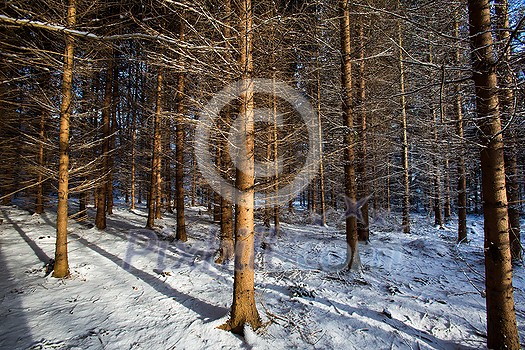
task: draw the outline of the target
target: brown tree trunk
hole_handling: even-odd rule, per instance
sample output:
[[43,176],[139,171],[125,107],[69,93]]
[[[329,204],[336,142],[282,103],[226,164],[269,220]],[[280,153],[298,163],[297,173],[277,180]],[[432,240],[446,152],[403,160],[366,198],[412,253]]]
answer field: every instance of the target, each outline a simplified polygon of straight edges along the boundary
[[450,191],[451,193],[450,186],[450,179],[449,168],[450,170],[448,155],[448,150],[445,155],[446,158],[444,162],[444,206],[443,210],[444,214],[444,221],[447,222],[450,220],[451,214],[451,208]]
[[146,227],[152,229],[154,226],[154,222],[157,217],[157,211],[159,210],[161,193],[160,192],[160,180],[162,143],[161,136],[161,111],[162,93],[163,75],[162,70],[160,67],[157,74],[156,105],[154,124],[154,132],[152,152],[152,162],[148,202],[148,214]]
[[[64,68],[62,86],[62,99],[60,109],[59,159],[58,194],[58,204],[57,211],[55,261],[54,266],[53,277],[62,278],[69,276],[67,241],[68,207],[69,161],[69,133],[71,112],[71,108],[73,97],[72,87],[74,63],[74,36],[66,34],[65,41]],[[67,28],[74,28],[76,24],[76,0],[69,0],[67,12]]]
[[[369,191],[367,175],[367,117],[364,104],[366,97],[365,66],[365,53],[364,30],[363,18],[360,18],[358,22],[359,48],[359,71],[358,94],[357,92],[359,109],[359,131],[361,144],[359,148],[358,171],[358,198],[365,198],[369,195]],[[358,223],[358,239],[361,241],[369,241],[369,206],[367,200],[361,209],[363,221]]]
[[[434,174],[433,183],[434,187],[433,200],[433,206],[435,218],[435,222],[434,224],[440,228],[443,228],[442,208],[441,187],[441,171],[437,153],[433,155],[433,168]],[[434,138],[434,146],[439,148],[439,139],[438,122],[436,112],[433,106],[433,120],[434,126],[433,130]]]
[[[37,175],[36,202],[35,200],[35,213],[40,214],[44,213],[44,178],[43,173],[45,165],[45,151],[46,135],[45,130],[46,126],[46,122],[48,118],[48,114],[47,110],[43,109],[40,116],[39,131],[39,146],[37,160],[39,168]],[[43,83],[46,84],[46,82]]]
[[405,70],[403,60],[403,40],[402,38],[403,32],[401,24],[398,20],[398,35],[399,57],[400,81],[400,99],[402,123],[402,157],[403,179],[403,186],[404,190],[403,195],[402,218],[402,225],[404,233],[410,233],[410,188],[409,165],[408,127],[405,92]]
[[[233,216],[233,207],[231,202],[226,197],[228,196],[220,196],[220,240],[219,255],[215,262],[219,264],[230,261],[234,258]],[[219,157],[218,161],[223,172],[228,178],[233,173],[230,165],[231,161],[230,153],[228,147],[228,142],[226,138],[221,138],[219,142]],[[226,132],[231,123],[231,111],[229,107],[226,107],[224,113],[224,117],[220,127]],[[226,18],[230,19],[231,13],[230,0],[225,0],[226,14]],[[226,38],[230,38],[229,22],[228,20],[224,33]],[[222,193],[226,192],[228,187],[225,182],[223,185]]]
[[[319,170],[319,185],[320,207],[321,223],[324,227],[327,225],[326,216],[326,205],[325,182],[325,175],[323,153],[323,142],[320,136],[319,149],[319,157],[320,161]],[[319,62],[319,57],[320,55],[318,51],[317,68],[317,97],[316,101],[317,107],[317,114],[318,132],[322,137],[322,132],[321,101],[321,78],[320,74],[321,68]]]
[[[518,261],[521,257],[520,226],[519,193],[517,160],[516,135],[512,126],[503,134],[506,140],[505,145],[505,163],[507,186],[509,225],[512,258]],[[508,67],[509,53],[507,48],[507,52],[499,52],[500,62],[498,72],[500,112],[502,120],[506,123],[510,122],[514,112],[514,94],[512,89],[513,75],[512,70]],[[506,48],[506,44],[510,37],[507,0],[495,0],[496,20],[496,37],[501,47]]]
[[[275,90],[276,76],[276,72],[277,71],[273,70],[272,75],[272,104],[273,124],[272,133],[273,131],[272,139],[272,143],[273,159],[275,163],[274,172],[274,194],[277,198],[279,195],[279,167],[277,161],[279,156],[278,152],[279,142],[279,137],[277,113],[277,98]],[[280,206],[276,205],[273,208],[274,234],[279,237],[281,232],[280,221]],[[272,55],[272,59],[275,60],[274,55]],[[323,176],[321,172],[321,177]],[[274,61],[271,63],[274,64]]]
[[[184,145],[184,127],[185,107],[184,103],[185,73],[181,72],[178,76],[178,82],[176,102],[177,104],[176,131],[176,176],[175,180],[176,194],[176,212],[177,218],[176,239],[184,242],[187,241],[184,207]],[[185,29],[184,26],[184,18],[181,14],[179,29],[179,41],[184,42]],[[181,66],[184,66],[184,59],[181,55],[180,60]]]
[[111,116],[110,134],[109,143],[108,166],[107,195],[107,214],[112,216],[113,212],[114,203],[113,190],[113,180],[114,164],[116,145],[117,116],[118,104],[118,66],[114,63],[117,61],[115,53],[113,54],[111,68],[112,66],[112,93]]
[[[457,183],[458,199],[457,203],[458,219],[458,235],[457,239],[458,243],[465,242],[467,241],[467,194],[466,171],[464,153],[465,146],[464,137],[464,127],[462,106],[463,104],[461,94],[461,86],[458,82],[455,86],[454,112],[456,125],[456,134],[459,140],[458,144],[457,171]],[[455,15],[455,36],[458,42],[456,47],[455,56],[455,63],[459,66],[461,62],[462,51],[460,46],[459,17],[459,12],[456,8]]]
[[242,155],[236,174],[236,187],[242,192],[237,200],[235,222],[235,259],[233,297],[230,320],[221,328],[230,330],[235,333],[243,334],[244,325],[249,324],[254,330],[261,326],[261,321],[255,304],[254,281],[254,153],[254,97],[252,76],[253,68],[252,52],[253,48],[252,33],[253,16],[251,0],[242,0],[237,3],[237,7],[240,19],[239,28],[240,45],[239,49],[240,55],[239,65],[243,82],[242,91],[239,98],[240,102],[239,116],[240,120],[240,134],[245,137],[244,144],[238,146],[243,147]]
[[102,115],[102,124],[103,138],[104,138],[102,146],[102,169],[100,177],[97,194],[97,210],[95,222],[96,227],[101,230],[106,228],[106,218],[107,208],[106,206],[109,186],[108,185],[109,160],[110,140],[110,132],[111,110],[113,91],[113,56],[111,53],[108,63],[108,67],[106,71],[106,77]]
[[[352,131],[354,126],[353,118],[352,95],[351,45],[350,6],[346,0],[339,0],[339,7],[341,38],[342,64],[341,68],[342,92],[343,124],[346,130],[344,138],[344,155],[345,195],[352,201],[356,202],[355,165],[354,146],[355,140]],[[355,269],[360,267],[360,262],[358,250],[357,221],[355,216],[348,216],[346,219],[346,232],[347,256],[346,267],[349,269]]]
[[130,209],[135,209],[136,183],[136,149],[137,127],[137,114],[134,106],[132,104],[132,112],[131,110],[132,115],[131,136],[131,156],[130,154],[131,162],[131,168],[130,173],[131,171],[130,177],[131,175],[130,184]]
[[165,154],[167,155],[164,159],[164,169],[165,179],[164,184],[165,204],[166,212],[173,213],[172,199],[172,188],[171,155],[172,150],[171,145],[172,140],[171,133],[172,126],[170,118],[166,118],[164,130],[164,146]]
[[508,349],[519,350],[520,346],[516,322],[512,281],[512,272],[509,236],[509,222],[508,217],[503,145],[497,88],[496,69],[493,54],[490,7],[488,0],[469,0],[469,20],[472,50],[473,70],[473,75],[476,91],[477,125],[480,130],[480,142],[483,147],[481,153],[482,183],[485,241],[485,265],[486,287],[487,321],[487,347],[493,349]]

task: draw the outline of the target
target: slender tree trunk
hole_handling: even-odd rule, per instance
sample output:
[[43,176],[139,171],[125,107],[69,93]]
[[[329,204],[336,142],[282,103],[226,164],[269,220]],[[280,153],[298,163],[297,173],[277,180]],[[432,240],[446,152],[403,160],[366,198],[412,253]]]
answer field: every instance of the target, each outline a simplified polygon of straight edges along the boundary
[[[233,216],[233,208],[232,203],[226,198],[230,196],[220,196],[220,240],[219,255],[215,262],[219,264],[230,261],[234,258]],[[226,138],[221,138],[219,145],[219,161],[221,169],[228,178],[233,173],[230,165],[231,161],[230,153],[228,147],[228,142]],[[222,124],[220,125],[224,133],[231,124],[231,117],[230,108],[226,107]],[[231,9],[229,0],[225,0],[225,4],[227,8],[227,19],[231,16],[230,9]],[[230,38],[229,21],[225,24],[228,29],[224,31],[225,37]],[[224,183],[223,192],[227,191],[228,186]]]
[[451,204],[450,195],[451,191],[450,186],[450,168],[448,156],[449,151],[447,151],[445,155],[444,168],[444,221],[445,223],[449,221],[451,216]]
[[[176,212],[177,218],[176,239],[184,242],[187,241],[184,207],[184,140],[184,127],[185,107],[184,103],[185,73],[181,72],[178,76],[177,96],[176,98],[177,106],[176,129],[176,177],[175,181],[176,193]],[[184,43],[185,37],[184,18],[181,14],[179,29],[179,40]],[[180,63],[184,68],[184,59],[181,55],[180,59]]]
[[481,153],[482,183],[485,239],[485,265],[486,287],[487,321],[487,347],[493,349],[508,349],[519,350],[520,346],[516,322],[512,281],[512,272],[509,236],[509,222],[508,217],[503,144],[497,90],[497,81],[492,38],[489,0],[469,0],[469,20],[472,50],[473,70],[473,77],[476,89],[477,124],[480,130],[480,142],[483,147]]
[[[323,226],[327,226],[326,215],[325,178],[324,162],[323,155],[323,139],[324,138],[320,137],[319,144],[319,155],[320,163],[319,170],[320,194],[319,192],[320,200],[320,205],[321,223]],[[320,75],[321,67],[319,63],[319,58],[320,54],[318,51],[317,58],[317,75],[316,73],[317,81],[317,111],[318,133],[322,136],[322,119],[321,112],[322,114],[321,105],[321,79]]]
[[45,151],[46,135],[45,131],[46,126],[46,122],[48,118],[48,114],[47,110],[42,110],[40,115],[39,132],[39,146],[37,160],[39,167],[37,175],[36,201],[35,206],[35,213],[40,214],[44,213],[44,178],[43,173],[45,165]]
[[398,20],[397,24],[398,28],[399,63],[400,75],[400,99],[402,123],[402,157],[403,179],[403,186],[404,190],[403,195],[402,218],[402,224],[404,233],[410,233],[410,188],[409,165],[408,127],[405,92],[405,70],[403,60],[403,37],[402,39],[403,32],[401,24]]
[[[359,121],[360,127],[359,131],[361,144],[359,149],[358,172],[358,198],[365,198],[369,195],[369,191],[367,173],[367,117],[365,107],[364,105],[366,97],[365,66],[365,56],[364,27],[363,20],[361,17],[358,22],[359,48],[359,76],[358,89]],[[369,241],[369,205],[367,200],[361,209],[363,217],[363,222],[358,222],[358,239],[361,241]]]
[[[504,135],[506,140],[505,145],[505,163],[507,186],[509,224],[512,258],[518,261],[521,257],[520,226],[519,193],[517,160],[516,135],[513,128],[509,127]],[[498,70],[499,78],[498,82],[500,86],[499,95],[501,118],[505,123],[509,123],[514,113],[514,94],[512,89],[513,73],[511,69],[507,66],[509,59],[509,49],[505,52],[499,52],[501,62]],[[510,37],[507,0],[495,0],[496,20],[496,37],[501,47],[505,46]]]
[[[275,89],[276,79],[276,72],[277,71],[273,70],[272,75],[272,101],[273,127],[272,143],[273,159],[275,163],[274,170],[274,193],[277,198],[279,195],[279,167],[277,162],[279,155],[278,153],[279,141],[278,120],[277,115],[277,98]],[[274,234],[279,237],[281,232],[280,221],[280,206],[276,205],[273,208],[274,230]],[[272,59],[275,60],[274,55],[272,55]],[[272,65],[276,63],[273,60]]]
[[132,112],[131,110],[132,115],[131,138],[131,156],[130,154],[131,162],[131,168],[130,173],[131,171],[130,188],[130,209],[135,209],[136,173],[136,148],[137,130],[136,132],[137,126],[137,114],[134,106],[132,104]]
[[[342,62],[341,81],[342,79],[342,92],[343,124],[346,129],[344,140],[344,155],[345,195],[352,201],[356,202],[355,165],[354,147],[355,139],[352,132],[354,126],[353,118],[352,95],[351,45],[350,10],[347,0],[339,0],[339,7],[340,24],[341,38]],[[356,269],[360,268],[360,262],[358,250],[357,223],[356,217],[350,216],[346,218],[346,230],[347,258],[346,265],[348,269]]]
[[[458,242],[466,242],[467,238],[467,191],[466,174],[465,161],[463,153],[465,148],[463,119],[461,89],[460,84],[455,84],[455,96],[454,111],[456,122],[456,134],[459,139],[459,148],[457,160],[457,181],[458,201],[457,205],[458,215]],[[456,50],[456,62],[460,63],[461,52],[459,46]],[[459,38],[459,21],[456,17],[455,28],[457,37]]]
[[119,88],[118,87],[118,67],[116,63],[117,61],[117,56],[114,52],[112,59],[113,60],[112,67],[112,93],[111,116],[110,134],[109,143],[108,166],[107,196],[107,214],[112,216],[113,212],[114,203],[113,190],[113,182],[114,164],[116,144],[117,117]]
[[[438,155],[434,153],[433,160],[433,165],[434,177],[433,181],[434,187],[434,192],[433,197],[434,201],[433,206],[435,218],[435,222],[434,224],[440,228],[443,228],[442,208],[441,183],[441,173],[440,164],[438,159]],[[433,106],[433,120],[434,126],[433,130],[434,138],[434,146],[439,149],[439,139],[438,122],[436,112]]]
[[387,156],[386,167],[387,165],[386,190],[386,209],[389,214],[391,211],[391,170],[390,157]]
[[171,159],[171,151],[172,153],[171,144],[172,140],[171,133],[172,126],[170,117],[165,120],[164,137],[164,148],[166,156],[164,162],[164,172],[165,176],[164,187],[164,191],[166,198],[165,204],[166,212],[173,213],[172,199],[172,192]]
[[148,198],[148,215],[146,227],[149,228],[154,228],[154,222],[157,217],[156,213],[160,208],[160,196],[161,196],[159,183],[161,180],[160,176],[161,168],[161,154],[162,150],[161,129],[161,113],[162,93],[163,75],[162,70],[160,67],[157,74],[156,105],[154,124],[154,133],[152,155],[152,162],[149,193]]
[[97,194],[97,210],[95,222],[96,227],[100,230],[106,229],[106,206],[109,186],[108,185],[109,162],[110,140],[110,132],[111,110],[113,91],[113,56],[111,53],[108,62],[108,67],[106,71],[106,77],[102,115],[103,144],[102,145],[102,169]]
[[[71,107],[73,99],[72,84],[73,80],[74,58],[74,39],[72,35],[66,34],[65,39],[64,68],[62,84],[62,99],[60,109],[59,157],[58,197],[55,258],[53,277],[62,278],[69,276],[67,240],[68,208],[69,160],[69,134],[71,111]],[[67,12],[67,28],[74,28],[76,24],[76,0],[69,0]]]
[[253,34],[252,30],[253,16],[251,0],[241,0],[236,4],[238,9],[240,18],[239,29],[240,45],[239,49],[240,55],[239,65],[243,82],[242,91],[239,98],[240,102],[239,116],[240,120],[240,134],[244,136],[244,144],[238,146],[243,147],[242,156],[236,174],[236,187],[242,192],[237,200],[235,222],[235,261],[233,295],[233,300],[230,320],[222,328],[230,330],[235,333],[242,334],[245,323],[256,329],[262,324],[255,304],[254,281],[254,153],[254,97],[252,76],[253,68],[252,52],[253,48]]
[[196,155],[194,150],[192,146],[192,171],[191,175],[192,179],[191,182],[191,206],[194,207],[196,206],[197,184],[197,164]]
[[[228,196],[221,196],[220,201],[220,240],[219,255],[215,262],[219,264],[233,260],[235,253],[234,247],[233,224],[233,205],[227,198]],[[228,178],[233,175],[232,172],[230,151],[228,145],[228,141],[226,137],[221,138],[218,147],[220,151],[219,158],[219,162],[225,175]],[[227,46],[231,51],[233,48],[231,42],[232,41],[231,24],[232,9],[230,0],[224,0],[225,10],[225,24],[223,32],[224,36],[227,40]],[[223,121],[220,126],[225,133],[230,126],[232,120],[231,113],[231,107],[227,106],[224,111]],[[222,194],[226,192],[229,187],[226,182],[223,182]],[[232,57],[227,52],[227,60],[233,63]]]

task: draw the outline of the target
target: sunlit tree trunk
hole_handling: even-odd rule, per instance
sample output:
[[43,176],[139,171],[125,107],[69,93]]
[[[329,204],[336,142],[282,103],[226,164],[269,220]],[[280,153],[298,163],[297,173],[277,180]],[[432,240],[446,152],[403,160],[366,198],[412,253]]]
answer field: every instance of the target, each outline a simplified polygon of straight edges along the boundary
[[520,345],[516,321],[512,281],[512,272],[509,236],[509,227],[504,160],[504,150],[501,132],[496,69],[493,53],[490,6],[488,0],[469,0],[469,20],[472,50],[473,76],[476,92],[477,125],[480,130],[482,182],[485,240],[484,244],[485,258],[486,293],[487,315],[487,347],[491,349],[509,349],[516,350],[520,349]]
[[[56,225],[56,238],[55,259],[53,277],[60,278],[67,277],[69,273],[68,258],[67,239],[69,179],[69,134],[71,111],[71,107],[73,99],[73,93],[72,89],[74,62],[74,38],[66,33],[65,40],[64,67],[62,83],[62,99],[60,109],[59,157],[58,192],[57,222]],[[76,0],[69,0],[67,12],[67,28],[74,28],[76,24]]]
[[[342,64],[341,68],[342,92],[343,124],[346,130],[344,138],[344,155],[345,195],[352,201],[356,202],[355,165],[354,147],[355,139],[353,134],[354,120],[353,122],[352,88],[351,49],[350,6],[346,0],[339,0],[339,6]],[[346,229],[347,259],[346,264],[348,269],[360,268],[360,262],[358,248],[357,226],[356,217],[350,216],[346,218]]]
[[[505,163],[507,186],[509,224],[512,258],[516,260],[521,259],[520,224],[519,193],[517,160],[516,135],[512,126],[510,126],[504,135],[505,139]],[[505,52],[499,52],[500,59],[499,70],[499,97],[501,117],[505,123],[510,122],[514,112],[514,94],[512,89],[513,77],[513,71],[507,66],[509,59],[509,49]],[[496,37],[503,51],[510,37],[508,11],[508,7],[507,0],[495,0],[496,20]]]
[[253,48],[253,34],[252,30],[253,16],[251,0],[242,0],[236,3],[240,19],[239,28],[240,45],[239,49],[240,55],[239,65],[243,81],[241,93],[239,97],[240,105],[239,116],[240,120],[239,133],[245,138],[239,147],[243,147],[242,156],[236,174],[236,187],[242,192],[237,199],[235,222],[235,259],[233,297],[230,320],[222,328],[230,330],[235,333],[243,334],[243,327],[247,324],[256,329],[262,324],[255,304],[254,281],[254,152],[254,97],[252,76],[253,68],[252,52]]
[[[177,218],[176,239],[182,241],[187,241],[184,207],[184,140],[184,134],[185,102],[184,98],[185,88],[185,72],[180,72],[178,76],[176,102],[177,106],[176,127],[176,174],[175,178],[176,196],[176,214]],[[184,17],[181,15],[179,27],[179,41],[184,42],[185,38]],[[184,59],[182,56],[179,58],[181,67],[184,67]]]

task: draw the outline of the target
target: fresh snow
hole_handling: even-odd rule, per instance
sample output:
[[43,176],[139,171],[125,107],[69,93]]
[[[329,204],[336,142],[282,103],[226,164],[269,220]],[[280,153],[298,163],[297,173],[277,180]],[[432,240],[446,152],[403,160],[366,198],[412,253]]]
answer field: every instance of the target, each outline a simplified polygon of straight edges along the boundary
[[[233,269],[232,263],[220,266],[213,263],[218,244],[218,225],[212,221],[203,208],[187,208],[188,243],[172,241],[176,222],[174,215],[165,213],[156,231],[145,230],[146,212],[143,207],[130,212],[121,205],[108,219],[108,227],[104,233],[85,223],[69,221],[69,255],[71,278],[57,279],[45,275],[44,265],[54,255],[55,213],[33,215],[14,206],[0,206],[0,262],[1,268],[0,349],[339,349],[483,349],[486,343],[483,253],[483,222],[481,217],[469,216],[469,244],[455,245],[455,222],[448,223],[444,230],[433,227],[429,217],[415,216],[412,221],[413,235],[402,234],[397,216],[385,214],[377,215],[372,219],[370,244],[359,244],[363,268],[361,272],[342,272],[338,268],[346,259],[343,223],[333,223],[342,213],[331,213],[334,219],[329,227],[315,225],[316,219],[299,212],[286,215],[282,237],[276,238],[259,224],[256,229],[256,304],[265,325],[255,332],[247,327],[244,338],[216,328],[227,320],[232,297]],[[525,330],[525,276],[522,265],[514,269],[515,300],[519,331],[522,338]]]

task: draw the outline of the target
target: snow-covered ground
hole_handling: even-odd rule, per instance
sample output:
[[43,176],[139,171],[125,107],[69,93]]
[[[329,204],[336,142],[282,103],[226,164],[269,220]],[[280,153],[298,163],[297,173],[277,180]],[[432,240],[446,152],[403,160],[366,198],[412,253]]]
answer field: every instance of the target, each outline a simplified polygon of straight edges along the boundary
[[[280,238],[274,237],[258,225],[256,242],[256,298],[264,326],[256,332],[247,330],[245,339],[216,328],[226,320],[232,295],[233,265],[218,266],[213,262],[218,243],[218,227],[201,208],[188,208],[188,243],[182,243],[158,238],[173,236],[175,217],[169,213],[156,223],[161,227],[156,233],[145,229],[146,214],[144,208],[131,212],[121,207],[108,220],[108,229],[104,233],[84,224],[70,221],[69,252],[71,278],[60,280],[45,275],[44,265],[54,253],[55,214],[33,215],[16,207],[0,207],[0,287],[0,349],[350,349],[479,349],[485,347],[485,301],[483,297],[483,223],[480,217],[469,217],[469,244],[455,245],[455,221],[441,230],[433,227],[427,217],[413,217],[411,236],[401,233],[395,216],[381,215],[373,221],[370,244],[360,245],[363,273],[339,272],[336,267],[345,261],[346,250],[342,225],[332,224],[329,228],[307,223],[316,221],[299,214],[289,215]],[[516,307],[520,336],[525,336],[525,273],[520,265],[514,273]]]

